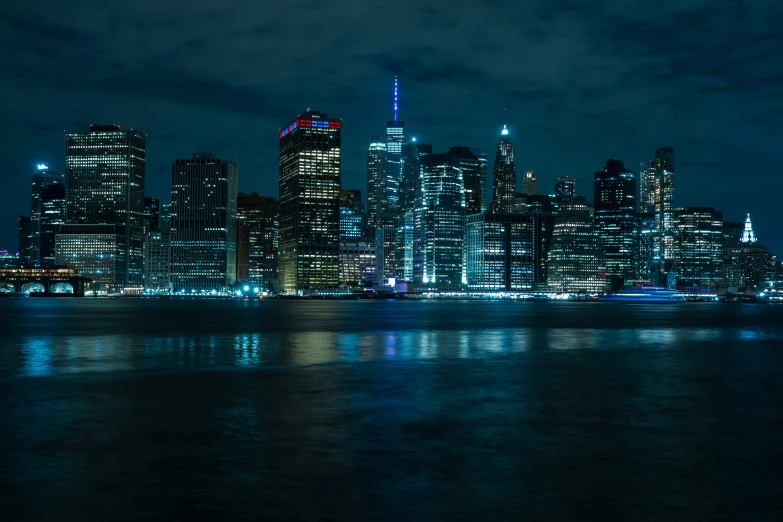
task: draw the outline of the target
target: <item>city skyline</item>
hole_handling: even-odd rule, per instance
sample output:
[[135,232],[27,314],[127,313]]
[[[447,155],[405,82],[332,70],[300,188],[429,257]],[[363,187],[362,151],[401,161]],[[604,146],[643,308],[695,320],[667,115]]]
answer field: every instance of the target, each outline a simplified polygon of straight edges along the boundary
[[[778,115],[783,108],[773,64],[783,45],[768,13],[783,10],[777,3],[732,8],[704,2],[668,6],[654,12],[623,2],[609,2],[602,13],[545,2],[499,7],[475,5],[460,11],[402,3],[398,14],[411,22],[410,38],[378,38],[394,29],[392,20],[379,20],[371,32],[361,20],[379,7],[370,3],[349,14],[316,48],[306,42],[266,52],[292,26],[280,9],[258,16],[255,5],[229,15],[232,32],[222,40],[207,39],[201,29],[210,12],[202,2],[184,15],[167,7],[158,17],[175,20],[180,30],[174,35],[139,6],[122,13],[107,5],[105,19],[121,18],[129,23],[113,28],[92,22],[86,7],[12,6],[9,16],[20,21],[7,31],[7,97],[16,101],[4,107],[3,154],[10,163],[1,184],[10,201],[0,212],[0,248],[13,248],[16,216],[26,213],[28,174],[35,164],[47,162],[54,171],[64,172],[62,129],[80,129],[91,123],[117,123],[149,134],[148,194],[163,198],[171,161],[197,150],[211,150],[240,164],[240,190],[275,196],[277,183],[277,128],[309,106],[342,116],[344,123],[343,188],[365,188],[366,149],[369,136],[383,134],[383,123],[393,118],[389,84],[396,74],[400,83],[400,119],[405,120],[406,134],[431,143],[439,151],[461,143],[493,150],[499,125],[508,124],[515,142],[518,172],[535,171],[540,189],[549,192],[559,176],[571,176],[583,188],[607,158],[619,158],[633,171],[659,146],[678,150],[678,207],[708,205],[722,211],[725,220],[740,220],[751,211],[758,234],[774,252],[783,250],[775,209],[783,189],[776,180],[778,165],[775,150],[783,133]],[[298,24],[307,29],[339,6],[313,6]],[[494,29],[474,36],[464,30],[470,24]],[[161,41],[156,51],[135,44],[141,41]],[[526,30],[520,32],[512,20],[526,19]],[[66,59],[74,55],[91,56],[84,63]],[[454,38],[443,39],[455,31],[464,36],[453,45]],[[206,58],[214,65],[207,70],[200,66]],[[586,74],[585,67],[601,70],[601,74]],[[339,63],[338,73],[325,65]]]

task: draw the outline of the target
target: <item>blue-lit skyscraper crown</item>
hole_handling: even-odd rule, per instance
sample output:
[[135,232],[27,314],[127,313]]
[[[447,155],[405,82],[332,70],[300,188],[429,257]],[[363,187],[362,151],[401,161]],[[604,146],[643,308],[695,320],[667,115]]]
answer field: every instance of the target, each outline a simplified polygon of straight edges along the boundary
[[510,133],[509,132],[506,125],[505,124],[501,132],[501,135],[506,136]]
[[398,80],[396,76],[395,75],[394,86],[394,121],[396,122],[398,119]]
[[745,227],[742,235],[741,242],[744,243],[756,243],[757,239],[753,230],[751,220],[749,213],[748,214],[745,223]]

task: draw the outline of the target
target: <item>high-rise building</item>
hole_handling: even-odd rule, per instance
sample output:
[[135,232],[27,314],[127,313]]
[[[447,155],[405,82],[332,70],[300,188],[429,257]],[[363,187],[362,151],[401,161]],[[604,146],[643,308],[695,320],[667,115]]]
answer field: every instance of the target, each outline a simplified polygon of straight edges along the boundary
[[31,228],[31,237],[30,260],[34,265],[50,265],[54,263],[55,251],[55,237],[61,225],[65,223],[65,181],[63,176],[49,170],[47,165],[39,164],[33,176],[32,183]]
[[366,221],[364,211],[364,207],[361,197],[361,191],[357,190],[340,190],[340,237],[341,241],[356,241],[366,235]]
[[239,219],[237,219],[237,238],[236,261],[236,279],[237,283],[244,283],[249,282],[250,274],[250,227]]
[[606,291],[606,267],[603,250],[592,227],[590,214],[584,197],[576,196],[563,204],[556,217],[548,257],[548,290],[559,292],[577,292],[596,293]]
[[394,197],[390,192],[386,175],[387,171],[386,148],[386,143],[381,141],[379,137],[373,137],[369,146],[368,153],[367,170],[368,218],[371,226],[380,226],[391,218]]
[[639,212],[642,214],[655,214],[657,206],[658,199],[660,195],[659,182],[656,164],[654,160],[640,162],[639,185],[640,198],[639,201]]
[[658,240],[655,213],[652,212],[638,214],[638,224],[639,234],[637,264],[637,275],[640,280],[650,284],[657,281],[657,266],[654,262],[655,257],[654,253],[656,244]]
[[529,195],[537,195],[537,181],[535,173],[532,171],[526,171],[525,175],[522,182],[522,193]]
[[149,196],[145,196],[144,201],[144,211],[145,231],[155,231],[159,230],[160,212],[160,203],[158,198]]
[[170,231],[160,229],[154,230],[150,230],[145,234],[144,253],[144,263],[145,267],[144,288],[145,292],[156,293],[168,293],[170,289],[171,254]]
[[416,204],[416,200],[420,193],[421,188],[420,167],[420,156],[432,154],[432,144],[418,142],[414,137],[411,141],[403,145],[402,159],[403,163],[403,175],[400,183],[399,194],[399,203],[400,215],[415,209]]
[[395,278],[396,254],[396,227],[392,226],[383,226],[375,229],[375,235],[374,246],[376,254],[377,266],[377,273],[379,282],[382,286],[387,285],[390,279]]
[[471,290],[486,291],[517,291],[532,290],[535,284],[536,246],[535,240],[540,214],[533,213],[517,214],[501,214],[483,213],[466,217],[465,234],[465,267],[467,285]]
[[387,165],[386,169],[387,185],[390,193],[389,197],[393,202],[393,206],[396,206],[398,201],[398,190],[402,175],[402,147],[406,141],[404,127],[404,122],[398,119],[399,101],[399,88],[397,76],[394,80],[393,103],[393,119],[387,122],[386,129],[386,159]]
[[446,154],[434,154],[421,157],[421,190],[414,219],[414,282],[429,284],[463,284],[463,253],[465,206],[465,192],[463,174],[456,149],[452,148]]
[[125,290],[117,285],[118,265],[125,250],[118,248],[119,241],[124,241],[117,232],[118,227],[110,224],[66,224],[61,226],[60,231],[56,236],[55,256],[55,264],[69,267],[92,280],[91,287],[93,294],[110,294],[121,293]]
[[241,281],[248,281],[267,290],[276,290],[278,281],[279,206],[277,200],[271,197],[262,196],[254,192],[250,194],[239,193],[237,201],[237,220],[246,228],[247,240],[247,277]]
[[304,294],[323,288],[338,286],[339,253],[341,142],[341,121],[319,112],[308,110],[280,131],[280,150],[279,197],[280,213],[279,274],[281,290],[288,294]]
[[85,224],[110,225],[114,227],[117,247],[111,291],[139,291],[143,288],[144,268],[144,196],[145,182],[146,136],[136,130],[122,131],[118,125],[91,125],[89,132],[66,132],[66,219],[68,224]]
[[397,281],[413,282],[414,266],[414,210],[409,210],[403,214],[398,222],[395,238],[395,271],[394,276]]
[[623,161],[610,159],[606,163],[604,170],[594,173],[594,202],[595,210],[593,218],[600,245],[604,249],[606,257],[606,271],[612,290],[622,289],[626,281],[636,280],[638,245],[638,225],[636,209],[636,174],[624,168]]
[[347,241],[340,244],[339,253],[339,284],[342,286],[355,287],[359,286],[366,287],[372,287],[377,286],[378,282],[376,253],[373,245],[362,241]]
[[674,273],[676,272],[678,285],[687,291],[702,292],[709,292],[720,286],[723,279],[723,252],[722,213],[709,207],[689,207],[675,210],[675,226],[676,232]]
[[516,197],[516,172],[513,145],[510,139],[509,132],[505,125],[504,126],[496,150],[495,162],[493,169],[493,200],[490,207],[491,212],[496,213],[513,213]]
[[562,201],[572,198],[576,195],[575,188],[575,180],[569,176],[560,176],[555,186],[555,194],[558,199]]
[[450,153],[454,156],[456,163],[461,170],[464,183],[465,199],[465,207],[467,215],[480,213],[486,210],[486,185],[487,165],[486,150],[475,147],[457,146],[451,148]]
[[171,279],[172,291],[176,293],[230,293],[236,281],[237,201],[237,164],[233,161],[222,159],[211,153],[194,153],[191,159],[176,160],[172,167],[171,238]]
[[18,216],[18,252],[20,257],[24,263],[31,263],[32,239],[32,233],[31,218],[28,216]]

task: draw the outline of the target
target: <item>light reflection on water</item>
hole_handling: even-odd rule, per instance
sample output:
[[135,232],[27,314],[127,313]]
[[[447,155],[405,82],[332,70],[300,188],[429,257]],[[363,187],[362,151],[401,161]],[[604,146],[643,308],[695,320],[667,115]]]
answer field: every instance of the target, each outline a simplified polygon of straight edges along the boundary
[[706,343],[720,341],[739,343],[780,338],[780,334],[759,329],[733,328],[700,328],[616,329],[572,328],[504,328],[469,330],[433,330],[346,332],[316,331],[292,332],[259,332],[230,335],[153,336],[107,335],[67,337],[32,337],[19,346],[16,375],[30,377],[92,372],[173,371],[214,367],[307,366],[337,363],[360,363],[374,361],[401,361],[447,359],[477,359],[507,356],[537,350],[668,349],[675,349],[685,343]]

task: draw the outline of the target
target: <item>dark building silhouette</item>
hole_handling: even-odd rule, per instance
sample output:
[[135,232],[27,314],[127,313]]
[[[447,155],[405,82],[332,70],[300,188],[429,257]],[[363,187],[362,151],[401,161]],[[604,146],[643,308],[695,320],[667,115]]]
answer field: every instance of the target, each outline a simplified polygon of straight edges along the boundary
[[248,281],[267,290],[276,290],[278,282],[279,212],[279,205],[275,198],[260,195],[256,192],[249,194],[240,193],[238,197],[238,221],[242,226],[239,233],[240,249],[246,249],[246,261],[244,250],[242,254],[241,264],[247,263],[247,274],[238,274],[238,279],[242,281]]
[[562,201],[573,197],[576,195],[575,188],[575,180],[569,176],[560,176],[558,180],[555,185],[555,195]]
[[504,126],[496,150],[495,161],[493,169],[493,198],[490,208],[490,212],[502,214],[513,212],[516,200],[516,173],[513,144],[510,139],[509,132],[505,125]]
[[636,207],[637,188],[635,174],[625,168],[622,161],[609,159],[604,170],[594,173],[594,222],[600,245],[604,249],[606,257],[606,271],[612,291],[623,287],[626,281],[630,281],[636,278],[638,247],[638,225]]
[[232,291],[236,278],[236,255],[237,183],[238,171],[236,162],[219,158],[212,153],[194,153],[191,159],[176,160],[172,167],[171,240],[171,274],[172,290],[176,293],[226,293]]
[[24,263],[31,263],[32,237],[32,233],[31,218],[28,216],[18,216],[18,252]]
[[160,227],[160,203],[158,198],[149,196],[145,196],[144,201],[144,209],[145,231],[157,231]]
[[30,262],[37,266],[54,264],[55,255],[55,238],[61,225],[65,223],[65,180],[63,176],[49,170],[45,164],[40,164],[32,178],[31,211],[31,231]]

